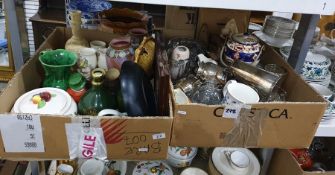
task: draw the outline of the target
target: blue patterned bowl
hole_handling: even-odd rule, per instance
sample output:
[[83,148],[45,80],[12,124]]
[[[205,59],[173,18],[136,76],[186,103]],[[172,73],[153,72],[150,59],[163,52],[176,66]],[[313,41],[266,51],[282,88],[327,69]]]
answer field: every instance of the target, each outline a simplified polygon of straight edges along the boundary
[[321,80],[325,79],[328,74],[330,73],[329,68],[331,64],[331,60],[328,58],[322,55],[313,53],[312,52],[308,52],[302,69],[302,73],[301,73],[305,79],[316,80]]

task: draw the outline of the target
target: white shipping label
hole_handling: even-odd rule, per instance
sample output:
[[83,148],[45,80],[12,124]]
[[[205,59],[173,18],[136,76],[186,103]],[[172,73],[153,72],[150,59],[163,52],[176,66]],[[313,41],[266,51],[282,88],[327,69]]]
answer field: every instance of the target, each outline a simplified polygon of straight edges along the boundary
[[153,140],[162,139],[166,138],[166,137],[165,133],[157,133],[159,134],[154,134],[152,135],[153,139]]
[[239,115],[242,108],[245,108],[250,109],[251,107],[250,105],[238,104],[227,104],[224,109],[223,116],[225,118],[231,118],[236,119]]
[[45,152],[41,125],[40,116],[35,114],[4,114],[0,116],[0,126],[2,138],[6,152]]

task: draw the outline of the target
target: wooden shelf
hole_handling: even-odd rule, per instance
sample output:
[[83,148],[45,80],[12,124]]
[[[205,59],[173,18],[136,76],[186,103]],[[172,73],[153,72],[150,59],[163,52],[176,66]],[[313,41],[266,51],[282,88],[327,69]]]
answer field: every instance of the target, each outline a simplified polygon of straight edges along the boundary
[[47,9],[42,9],[32,17],[31,16],[30,21],[35,22],[51,23],[53,24],[66,25],[65,14],[65,13],[64,9],[55,9],[49,8]]

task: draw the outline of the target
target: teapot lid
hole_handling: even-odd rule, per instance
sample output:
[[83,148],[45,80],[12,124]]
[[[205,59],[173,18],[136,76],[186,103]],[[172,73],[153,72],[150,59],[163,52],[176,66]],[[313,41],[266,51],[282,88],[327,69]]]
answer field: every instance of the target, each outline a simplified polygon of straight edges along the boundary
[[138,163],[137,164],[133,171],[133,175],[173,175],[173,172],[170,166],[165,163],[161,161],[142,161]]
[[40,88],[33,90],[26,93],[19,97],[16,101],[13,108],[13,112],[18,113],[23,113],[44,114],[55,114],[59,115],[64,114],[70,109],[71,105],[71,98],[64,90],[56,88]]
[[232,40],[241,44],[246,45],[251,45],[258,44],[259,42],[259,41],[256,36],[250,34],[246,34],[240,33],[238,34],[236,34],[232,35]]

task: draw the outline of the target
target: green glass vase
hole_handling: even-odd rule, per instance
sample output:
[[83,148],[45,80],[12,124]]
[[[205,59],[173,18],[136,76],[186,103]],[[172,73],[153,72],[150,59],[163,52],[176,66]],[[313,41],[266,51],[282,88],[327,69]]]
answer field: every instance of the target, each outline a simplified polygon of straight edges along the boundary
[[45,77],[43,83],[43,87],[53,87],[62,89],[66,91],[68,87],[68,81],[70,73],[70,68],[74,65],[75,65],[77,60],[77,56],[75,53],[67,51],[63,49],[58,49],[56,50],[42,51],[40,54],[39,59],[44,69],[45,73]]
[[116,100],[115,96],[111,96],[111,94],[105,89],[103,85],[105,74],[105,73],[104,69],[98,68],[97,68],[92,71],[92,86],[82,97],[78,105],[78,111],[80,115],[87,115],[96,116],[101,110],[106,109],[116,109]]

